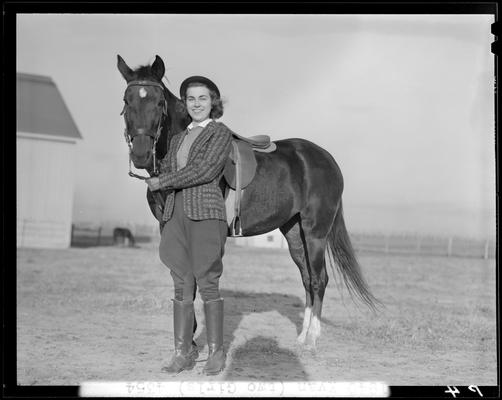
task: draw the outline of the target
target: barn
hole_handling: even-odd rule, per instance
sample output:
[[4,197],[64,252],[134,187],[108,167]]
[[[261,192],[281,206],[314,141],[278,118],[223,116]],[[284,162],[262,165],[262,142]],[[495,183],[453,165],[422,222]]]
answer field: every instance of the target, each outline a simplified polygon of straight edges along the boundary
[[65,248],[70,246],[74,184],[74,164],[76,144],[82,137],[55,83],[50,77],[30,74],[17,73],[16,101],[17,127],[16,132],[17,200],[17,247]]

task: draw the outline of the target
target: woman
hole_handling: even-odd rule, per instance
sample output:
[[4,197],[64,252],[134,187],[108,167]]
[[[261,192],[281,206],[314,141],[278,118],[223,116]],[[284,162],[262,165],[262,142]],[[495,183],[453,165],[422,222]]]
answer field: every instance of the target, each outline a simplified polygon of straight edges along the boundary
[[222,259],[228,230],[224,200],[219,184],[231,146],[231,131],[223,124],[214,120],[223,115],[223,107],[218,88],[211,80],[201,76],[188,77],[181,85],[180,96],[192,121],[184,131],[172,137],[167,155],[161,162],[160,175],[146,180],[150,190],[173,189],[167,195],[163,217],[165,224],[162,231],[159,252],[162,262],[169,268],[174,282],[175,294],[173,311],[174,323],[175,352],[168,366],[161,368],[165,372],[178,373],[186,369],[193,369],[199,350],[193,340],[194,324],[194,299],[197,286],[204,304],[204,308],[209,356],[203,372],[209,375],[217,374],[224,369],[226,357],[223,350],[223,301],[219,292],[219,280],[223,268]]

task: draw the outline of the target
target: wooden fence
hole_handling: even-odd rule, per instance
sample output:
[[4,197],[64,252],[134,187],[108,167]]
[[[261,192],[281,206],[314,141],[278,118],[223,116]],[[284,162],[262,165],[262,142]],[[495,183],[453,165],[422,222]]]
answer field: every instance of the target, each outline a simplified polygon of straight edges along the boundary
[[[494,240],[479,240],[456,237],[444,237],[408,235],[362,234],[351,234],[351,241],[356,252],[367,253],[397,254],[443,256],[450,257],[495,258],[496,254],[496,244]],[[104,246],[113,245],[113,233],[111,228],[104,228],[100,226],[81,226],[72,224],[71,245],[75,247]],[[281,235],[269,235],[263,240],[257,240],[257,237],[249,238],[229,238],[228,243],[238,245],[261,247],[272,247],[287,248],[287,244]],[[157,230],[150,232],[144,231],[134,235],[135,241],[139,243],[150,242],[159,237]]]
[[[105,246],[110,246],[114,244],[113,235],[113,229],[100,226],[89,226],[72,224],[71,237],[71,247],[78,247]],[[147,232],[141,232],[138,234],[134,234],[134,230],[131,230],[133,234],[136,243],[144,243],[152,241],[152,235]]]
[[[397,234],[392,235],[378,234],[351,234],[350,236],[354,249],[358,252],[367,252],[391,254],[427,255],[457,257],[494,258],[496,254],[495,240],[479,240],[457,237],[444,237]],[[261,235],[250,237],[228,238],[227,243],[239,246],[279,248],[287,249],[287,242],[278,230]]]
[[465,257],[482,258],[486,259],[495,257],[496,253],[495,241],[491,240],[479,240],[456,237],[409,236],[405,235],[369,235],[356,234],[350,236],[355,250],[361,252],[372,252],[392,254],[431,255],[453,257]]

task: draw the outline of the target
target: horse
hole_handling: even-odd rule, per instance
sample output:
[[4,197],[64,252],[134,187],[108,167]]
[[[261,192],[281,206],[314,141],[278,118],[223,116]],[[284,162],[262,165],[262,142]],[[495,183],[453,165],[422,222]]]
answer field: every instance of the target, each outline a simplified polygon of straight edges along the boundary
[[[257,166],[255,176],[244,192],[241,201],[241,226],[243,236],[255,236],[279,229],[286,239],[290,255],[300,272],[305,292],[305,308],[302,329],[297,342],[314,348],[321,333],[321,313],[328,277],[326,266],[326,252],[334,276],[335,265],[353,299],[360,301],[375,312],[381,303],[372,294],[357,260],[344,220],[342,203],[343,181],[341,170],[329,152],[308,140],[296,138],[275,141],[276,150],[270,153],[256,152]],[[136,168],[146,170],[150,176],[158,174],[157,163],[165,156],[172,136],[186,128],[190,121],[179,112],[180,100],[163,83],[165,68],[163,60],[157,55],[153,63],[132,69],[117,54],[117,68],[127,83],[124,99],[125,136],[130,148],[130,159]],[[147,189],[147,198],[152,212],[162,225],[162,191],[156,191],[157,198]],[[222,180],[221,185],[224,192],[225,184]]]
[[116,227],[113,231],[113,242],[115,246],[117,246],[121,244],[126,245],[130,247],[135,247],[135,240],[133,235],[129,229],[127,228]]

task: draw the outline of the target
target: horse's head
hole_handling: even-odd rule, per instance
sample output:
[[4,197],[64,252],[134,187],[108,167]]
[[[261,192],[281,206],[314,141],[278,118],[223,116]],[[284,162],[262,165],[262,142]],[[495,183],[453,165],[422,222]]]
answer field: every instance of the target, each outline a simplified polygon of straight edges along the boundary
[[117,67],[128,84],[124,94],[124,107],[122,112],[125,120],[125,135],[130,148],[130,158],[136,168],[150,168],[154,166],[155,148],[162,132],[164,119],[168,116],[168,91],[161,82],[166,68],[161,58],[157,56],[151,66],[143,66],[133,71],[118,54]]

